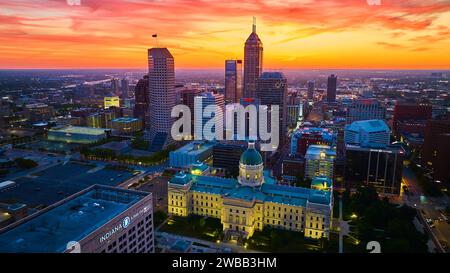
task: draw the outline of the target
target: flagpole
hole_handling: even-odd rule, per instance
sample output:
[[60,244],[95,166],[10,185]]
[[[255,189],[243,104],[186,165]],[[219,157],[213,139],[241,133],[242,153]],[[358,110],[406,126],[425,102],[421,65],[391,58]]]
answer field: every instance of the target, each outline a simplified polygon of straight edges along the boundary
[[159,48],[158,41],[158,39],[157,34],[153,34],[152,37],[153,38],[155,38],[156,46],[156,48]]

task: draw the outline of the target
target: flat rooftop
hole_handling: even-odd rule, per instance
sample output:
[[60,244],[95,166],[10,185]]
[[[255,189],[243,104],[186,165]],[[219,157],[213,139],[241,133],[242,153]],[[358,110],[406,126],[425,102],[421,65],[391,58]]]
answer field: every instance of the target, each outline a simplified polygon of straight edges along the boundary
[[98,128],[87,127],[73,126],[63,126],[65,127],[53,128],[48,131],[51,132],[62,132],[68,134],[76,134],[95,135],[100,135],[105,134],[106,129]]
[[116,118],[111,121],[116,122],[127,123],[139,121],[139,119],[138,118],[128,117],[119,117],[121,118]]
[[360,121],[356,121],[346,126],[346,130],[350,130],[352,131],[359,132],[361,129],[366,131],[367,132],[381,132],[381,131],[385,132],[389,132],[390,130],[388,126],[385,121],[381,120],[364,120]]
[[196,155],[201,154],[213,148],[214,144],[213,142],[212,142],[192,141],[184,146],[170,153],[179,153],[192,155]]
[[309,145],[305,157],[305,158],[310,159],[320,158],[323,153],[324,153],[325,156],[336,156],[336,151],[329,146],[325,145]]
[[0,252],[16,253],[17,252],[36,253],[40,252],[49,253],[62,252],[66,250],[68,241],[78,241],[85,237],[145,197],[146,193],[95,185],[81,192],[76,195],[50,207],[35,215],[7,228],[0,235]]
[[15,187],[0,191],[0,202],[7,203],[23,203],[33,207],[40,205],[51,205],[67,197],[91,186],[97,184],[112,186],[116,186],[124,182],[134,175],[127,171],[109,169],[107,168],[98,168],[94,165],[84,164],[76,162],[69,162],[65,164],[63,163],[36,173],[31,172],[31,176],[14,179],[16,183]]

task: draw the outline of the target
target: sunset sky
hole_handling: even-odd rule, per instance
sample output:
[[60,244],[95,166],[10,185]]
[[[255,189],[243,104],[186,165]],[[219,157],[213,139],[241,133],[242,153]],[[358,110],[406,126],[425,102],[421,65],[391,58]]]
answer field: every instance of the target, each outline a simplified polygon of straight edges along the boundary
[[307,68],[388,68],[417,69],[450,69],[450,0],[382,0],[379,6],[368,5],[366,0],[118,0],[81,0],[81,6],[69,6],[66,0],[0,0],[0,68],[146,68],[147,48],[157,45],[150,35],[157,33],[159,46],[168,47],[174,56],[176,68],[223,68],[225,59],[243,58],[243,45],[251,30],[252,16],[257,16],[257,31],[264,44],[264,68],[282,69]]

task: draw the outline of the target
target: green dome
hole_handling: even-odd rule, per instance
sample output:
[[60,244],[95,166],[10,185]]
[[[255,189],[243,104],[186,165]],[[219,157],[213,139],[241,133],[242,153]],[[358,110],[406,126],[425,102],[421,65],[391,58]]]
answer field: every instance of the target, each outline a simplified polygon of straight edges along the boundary
[[240,158],[240,163],[246,165],[259,165],[263,163],[263,160],[261,155],[254,147],[254,143],[249,143],[249,146],[247,150],[243,152]]

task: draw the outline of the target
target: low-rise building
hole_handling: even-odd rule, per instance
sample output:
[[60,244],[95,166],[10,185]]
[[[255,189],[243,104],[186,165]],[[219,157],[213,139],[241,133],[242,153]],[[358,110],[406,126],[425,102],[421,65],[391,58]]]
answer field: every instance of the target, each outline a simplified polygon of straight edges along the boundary
[[53,128],[48,131],[48,140],[55,141],[61,141],[71,143],[76,143],[85,144],[97,142],[106,138],[107,136],[106,129],[72,126],[64,126],[62,127],[57,127]]

